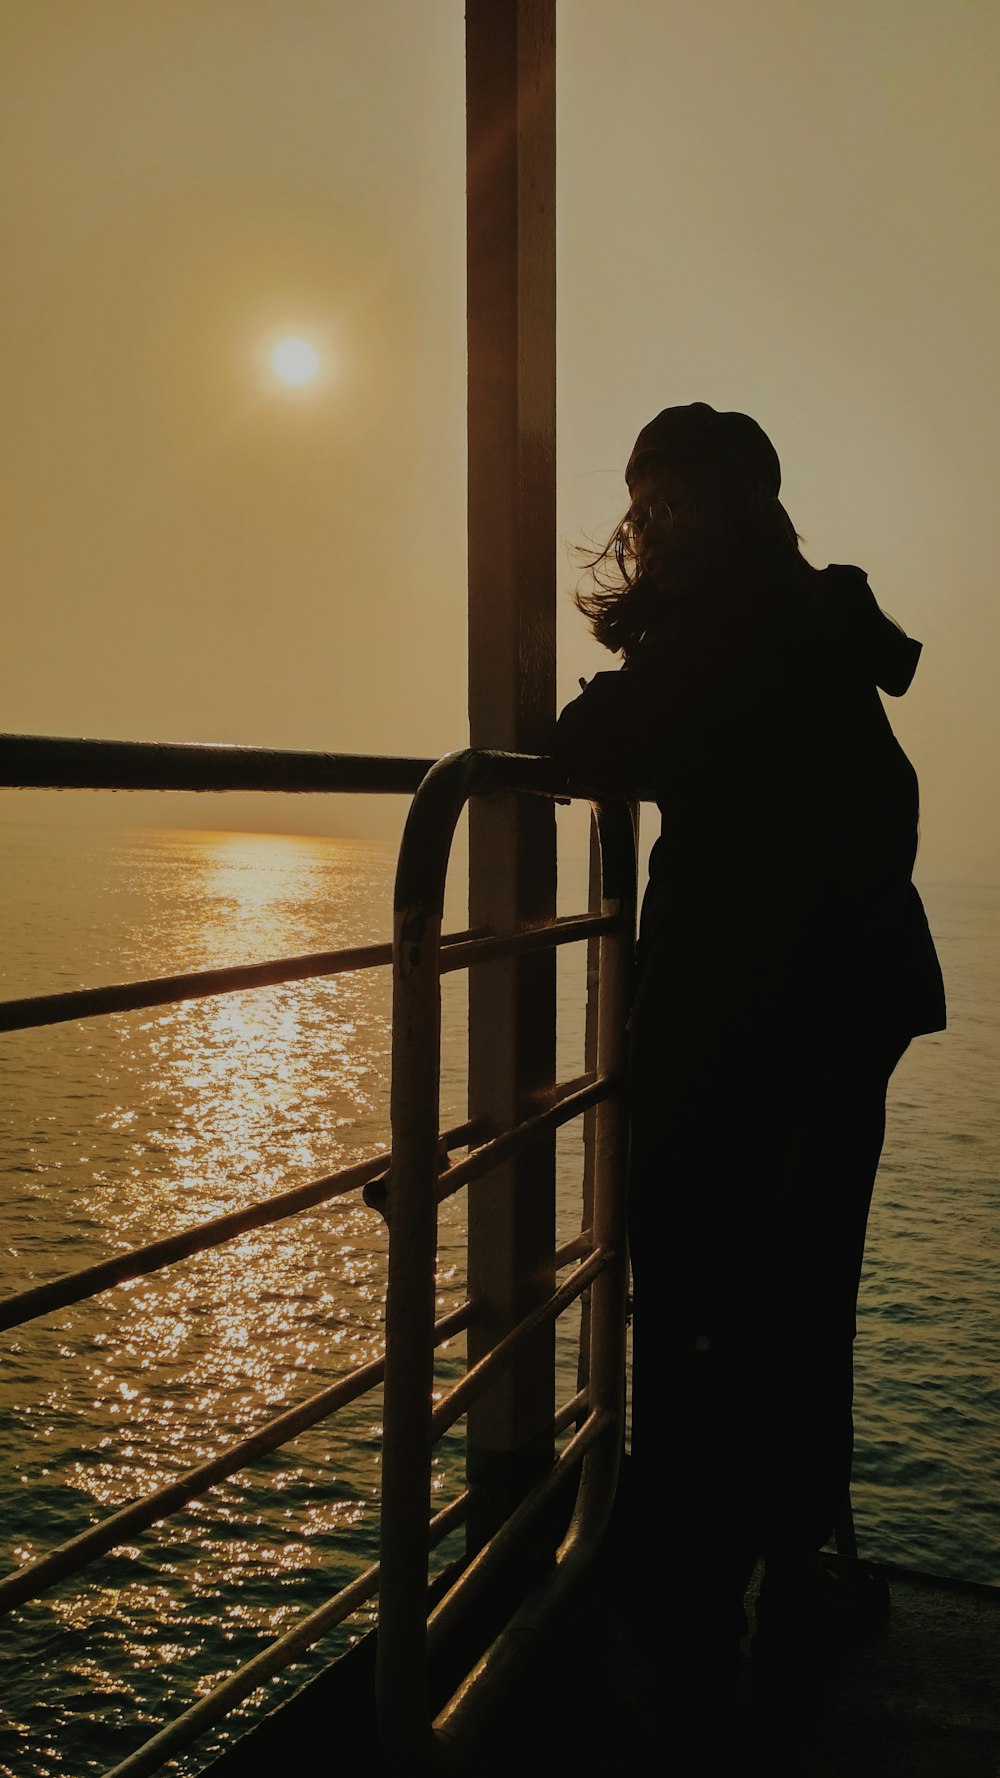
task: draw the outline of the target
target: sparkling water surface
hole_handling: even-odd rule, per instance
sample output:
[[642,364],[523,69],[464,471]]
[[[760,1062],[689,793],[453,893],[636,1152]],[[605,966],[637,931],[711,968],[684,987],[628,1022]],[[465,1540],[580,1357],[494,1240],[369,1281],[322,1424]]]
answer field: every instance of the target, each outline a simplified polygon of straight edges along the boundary
[[[388,1144],[389,971],[383,969],[0,1036],[3,1290],[18,1290],[379,1152]],[[18,1565],[216,1452],[381,1350],[386,1241],[380,1218],[353,1195],[0,1335],[0,1444],[7,1483],[0,1506],[4,1569]],[[1000,1065],[1000,891],[930,886],[924,892],[949,987],[950,1031],[914,1043],[893,1078],[886,1147],[873,1209],[859,1318],[855,1508],[863,1552],[897,1563],[1000,1584],[996,1488],[998,1282],[993,1262]],[[380,1396],[376,1393],[309,1431],[5,1620],[0,1771],[22,1777],[101,1772],[376,1557]],[[393,856],[387,847],[341,840],[120,828],[71,829],[56,822],[0,828],[5,932],[2,998],[382,940],[390,934]],[[191,1773],[285,1688],[298,1684],[371,1621],[366,1610],[168,1769]],[[464,977],[445,977],[443,1125],[464,1118]],[[570,946],[559,956],[560,1073],[582,1069],[583,954]],[[463,1195],[444,1206],[439,1287],[442,1308],[463,1294]],[[560,1133],[560,1239],[578,1226],[579,1127]],[[561,912],[584,906],[581,829],[567,831]],[[440,1447],[434,1483],[441,1505],[462,1487],[459,1428]],[[440,1387],[462,1367],[460,1339],[441,1351]],[[561,1396],[572,1392],[571,1328],[560,1343]]]

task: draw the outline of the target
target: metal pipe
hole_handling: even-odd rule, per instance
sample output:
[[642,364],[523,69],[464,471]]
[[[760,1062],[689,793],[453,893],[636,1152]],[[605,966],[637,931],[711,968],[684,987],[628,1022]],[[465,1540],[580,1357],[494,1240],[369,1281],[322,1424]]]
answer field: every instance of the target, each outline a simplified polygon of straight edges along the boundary
[[[159,1270],[186,1257],[224,1243],[239,1234],[265,1226],[374,1183],[387,1175],[392,1163],[391,1151],[380,1155],[198,1225],[0,1300],[0,1332],[93,1296],[124,1281]],[[463,1145],[475,1132],[475,1127],[467,1122],[441,1135],[438,1146],[447,1149]]]
[[221,1216],[3,1299],[0,1303],[0,1330],[8,1329],[96,1295],[124,1281],[162,1269],[168,1265],[229,1240],[246,1231],[262,1227],[356,1190],[385,1173],[391,1157],[384,1153],[335,1174],[314,1180],[264,1201]]
[[[628,1107],[624,1091],[602,1101],[596,1113],[594,1179],[593,1234],[595,1244],[611,1247],[616,1261],[595,1282],[590,1301],[590,1357],[588,1373],[591,1403],[612,1412],[624,1436],[625,1310],[628,1276],[626,1214],[628,1143]],[[634,971],[634,926],[636,895],[636,834],[631,812],[624,802],[597,803],[596,823],[601,852],[602,909],[620,915],[618,927],[600,940],[599,970],[600,988],[597,1027],[597,1068],[625,1081],[628,1073],[628,1022]],[[606,1529],[616,1489],[621,1452],[620,1442],[616,1449],[604,1445],[584,1467],[578,1504],[580,1537],[594,1548]]]
[[[559,1549],[553,1568],[526,1599],[468,1675],[432,1725],[440,1764],[450,1771],[481,1737],[494,1711],[541,1648],[543,1638],[567,1597],[571,1594],[594,1555],[574,1525]],[[592,1411],[575,1437],[556,1461],[558,1466],[571,1451],[574,1464],[582,1454],[585,1465],[594,1451],[600,1451],[616,1431],[612,1416]],[[492,1557],[493,1544],[482,1551],[484,1558]],[[556,1491],[555,1476],[545,1498]]]
[[[0,1033],[73,1021],[93,1016],[146,1008],[307,979],[320,978],[387,965],[393,960],[391,942],[265,961],[261,963],[190,972],[128,983],[0,1001]],[[606,929],[603,922],[583,916],[567,916],[552,924],[507,936],[471,933],[442,936],[442,974],[500,958],[590,938]]]
[[[101,1014],[140,1009],[300,980],[325,977],[387,965],[392,962],[392,944],[386,943],[270,960],[261,963],[185,973],[133,982],[0,1002],[0,1031],[11,1031],[76,1020]],[[466,932],[443,938],[442,944],[460,946],[476,935]]]
[[381,1555],[383,1582],[376,1688],[381,1726],[411,1757],[419,1746],[429,1754],[431,1743],[425,1684],[427,1549],[431,1431],[432,1354],[428,1333],[432,1324],[437,1237],[438,1142],[437,1113],[440,1066],[440,932],[448,858],[458,816],[469,796],[485,788],[516,788],[522,777],[548,792],[554,769],[516,756],[466,752],[444,757],[426,776],[407,816],[397,867],[394,921],[392,1119],[394,1156],[389,1203],[390,1239],[386,1337]]
[[[233,791],[358,794],[412,794],[439,761],[403,756],[375,756],[201,743],[161,743],[27,735],[0,733],[0,788]],[[594,801],[603,794],[599,786],[568,779],[550,756],[507,749],[478,748],[477,791],[488,794],[516,788],[520,793],[565,801],[568,795]],[[656,801],[653,789],[636,785],[634,794],[642,800]]]
[[[588,941],[586,959],[586,996],[584,1042],[584,1067],[590,1074],[597,1074],[597,1039],[600,990],[600,938],[596,937]],[[596,1107],[583,1117],[583,1163],[581,1223],[592,1229],[596,1152]],[[602,896],[601,852],[595,812],[591,808],[588,838],[588,910],[592,913],[601,908]],[[577,1365],[577,1380],[580,1388],[586,1387],[589,1375],[590,1339],[590,1298],[582,1303]]]
[[583,1088],[592,1084],[597,1077],[595,1068],[580,1075],[556,1084],[554,1094],[555,1100],[558,1101]]
[[5,734],[0,735],[0,786],[126,790],[275,791],[299,793],[412,794],[434,762],[428,759],[360,755],[215,744],[137,742]]
[[562,1487],[567,1475],[586,1455],[604,1433],[613,1428],[613,1417],[608,1411],[591,1411],[541,1480],[518,1505],[487,1544],[481,1548],[432,1612],[428,1621],[428,1651],[433,1654],[471,1601],[480,1594],[507,1562],[521,1540],[537,1521],[545,1508]]
[[[126,1540],[176,1512],[186,1504],[268,1452],[283,1445],[331,1413],[364,1395],[383,1380],[384,1356],[373,1360],[265,1424],[255,1433],[144,1498],[134,1501],[0,1581],[0,1613],[13,1609]],[[433,1346],[468,1327],[473,1306],[467,1301],[436,1322]]]
[[440,1174],[437,1183],[437,1199],[441,1202],[463,1186],[491,1171],[502,1163],[544,1139],[559,1127],[619,1090],[624,1081],[606,1076],[600,1076],[587,1086],[566,1094],[545,1111],[525,1120],[512,1129],[472,1150],[466,1157]]
[[0,1031],[13,1031],[82,1019],[94,1016],[170,1004],[310,978],[323,978],[391,963],[392,947],[387,943],[224,968],[192,972],[126,983],[23,998],[0,1002]]
[[441,973],[445,973],[474,964],[527,954],[594,937],[609,929],[607,917],[584,915],[565,916],[505,935],[487,936],[449,945],[449,940],[442,939]]
[[553,1430],[556,1435],[585,1414],[589,1405],[589,1392],[588,1388],[582,1388],[558,1409],[554,1418]]
[[554,1264],[557,1271],[574,1260],[584,1257],[592,1251],[594,1246],[592,1226],[581,1230],[579,1235],[572,1238],[557,1249],[554,1256]]
[[[392,1157],[390,1151],[361,1163],[177,1233],[0,1300],[0,1332],[91,1297],[132,1278],[151,1273],[247,1232],[273,1223],[366,1186],[388,1180]],[[449,1185],[442,1198],[490,1170],[494,1149],[502,1145],[527,1144],[538,1138],[533,1119],[516,1131],[474,1149],[467,1159],[476,1164],[465,1171],[465,1161],[438,1176]],[[554,1262],[556,1269],[592,1250],[591,1231],[584,1231],[555,1251]],[[439,1149],[460,1146],[476,1129],[468,1123],[445,1133],[439,1140]],[[586,1104],[570,1102],[564,1116],[552,1121],[564,1123],[604,1095],[587,1090]],[[615,1083],[603,1083],[603,1093],[613,1092]]]
[[[167,1759],[199,1737],[202,1733],[261,1685],[288,1666],[378,1590],[380,1567],[376,1563],[250,1660],[153,1737],[109,1771],[104,1778],[141,1778],[160,1769]],[[467,1490],[437,1514],[428,1525],[428,1543],[434,1546],[466,1519],[471,1496]]]
[[563,1312],[616,1257],[610,1249],[598,1248],[578,1268],[565,1283],[544,1302],[533,1310],[494,1347],[473,1365],[458,1382],[435,1404],[431,1416],[431,1437],[436,1440],[467,1411],[469,1404],[482,1394],[543,1329],[551,1325]]
[[440,1070],[440,931],[448,856],[458,816],[475,779],[478,761],[468,753],[443,760],[428,774],[408,813],[400,850],[395,884],[391,1117],[394,1164],[390,1182],[380,1562],[382,1574],[376,1689],[381,1729],[413,1754],[433,1750],[426,1693],[427,1526],[430,1507],[431,1408],[433,1381],[432,1330],[437,1250],[438,1109]]
[[[587,1448],[571,1525],[556,1555],[554,1568],[521,1606],[433,1723],[438,1746],[449,1758],[467,1752],[495,1708],[537,1648],[541,1635],[596,1553],[612,1511],[622,1446],[626,1292],[625,1199],[627,1148],[627,1108],[623,1092],[602,1101],[595,1132],[594,1197],[594,1241],[611,1249],[610,1262],[593,1281],[591,1296],[588,1422],[599,1421],[606,1432]],[[597,1065],[600,1071],[624,1077],[633,956],[630,935],[634,928],[635,882],[635,836],[626,805],[613,803],[596,805],[601,854],[603,909],[621,916],[615,931],[601,941],[600,973],[601,997],[597,1036]]]
[[[469,795],[518,787],[527,762],[497,754],[455,754],[429,772],[410,810],[400,852],[396,883],[392,1128],[395,1159],[390,1185],[391,1225],[384,1416],[382,1546],[383,1585],[376,1686],[380,1731],[387,1750],[412,1766],[433,1757],[426,1692],[427,1625],[424,1607],[427,1571],[426,1527],[432,1426],[461,1411],[456,1394],[431,1417],[432,1370],[426,1333],[433,1300],[437,1198],[495,1163],[497,1154],[510,1153],[567,1116],[613,1094],[623,1101],[624,1064],[617,1051],[617,1076],[600,1072],[596,1081],[503,1135],[439,1178],[436,1138],[440,1029],[440,922],[449,849],[461,806]],[[603,945],[617,944],[619,960],[631,962],[634,898],[634,835],[623,804],[598,810],[604,860]],[[591,1557],[610,1510],[620,1447],[621,1375],[608,1407],[592,1395],[595,1413],[619,1429],[613,1454],[596,1472],[585,1462],[577,1509],[561,1554],[566,1584]],[[602,1216],[624,1227],[624,1177],[619,1165]],[[622,1159],[608,1133],[622,1128],[620,1115],[606,1126],[599,1147],[606,1162]],[[624,1238],[613,1265],[624,1325]],[[626,832],[632,851],[631,875],[619,848]],[[478,1709],[463,1691],[463,1711]],[[605,1310],[614,1302],[614,1293],[603,1293]]]

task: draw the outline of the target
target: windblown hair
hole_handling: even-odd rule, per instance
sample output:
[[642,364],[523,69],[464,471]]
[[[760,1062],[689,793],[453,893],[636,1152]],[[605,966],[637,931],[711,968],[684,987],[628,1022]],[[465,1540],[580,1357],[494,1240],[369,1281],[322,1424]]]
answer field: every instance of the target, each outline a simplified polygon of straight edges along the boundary
[[[717,490],[700,500],[690,494],[673,504],[656,495],[650,503],[649,490],[634,500],[604,546],[593,555],[581,551],[582,568],[592,585],[575,589],[574,602],[589,622],[595,638],[611,651],[629,657],[665,616],[665,601],[724,575],[730,577],[748,569],[786,574],[795,567],[808,572],[808,566],[799,553],[799,537],[781,502],[754,487],[727,490],[727,497],[720,501]],[[712,528],[714,546],[709,557],[694,563],[677,542],[678,516],[688,507],[703,526]]]

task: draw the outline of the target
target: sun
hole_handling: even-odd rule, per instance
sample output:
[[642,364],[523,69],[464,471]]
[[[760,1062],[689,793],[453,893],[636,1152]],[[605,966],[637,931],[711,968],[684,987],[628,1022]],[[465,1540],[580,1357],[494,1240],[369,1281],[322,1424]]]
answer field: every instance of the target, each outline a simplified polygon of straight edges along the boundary
[[315,382],[321,370],[321,358],[317,347],[306,337],[298,335],[289,335],[278,340],[271,350],[270,357],[271,368],[277,380],[288,387],[301,387]]

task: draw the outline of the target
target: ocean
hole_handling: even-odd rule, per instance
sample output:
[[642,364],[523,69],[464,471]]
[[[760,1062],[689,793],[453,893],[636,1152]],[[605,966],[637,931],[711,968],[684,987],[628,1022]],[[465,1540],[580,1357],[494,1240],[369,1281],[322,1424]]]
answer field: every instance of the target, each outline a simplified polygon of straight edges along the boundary
[[[388,1145],[389,971],[378,970],[0,1036],[3,1290],[20,1289],[378,1152]],[[1000,1524],[996,1503],[1000,1286],[994,1261],[1000,1122],[1000,889],[921,884],[949,990],[949,1031],[914,1042],[892,1079],[886,1143],[870,1225],[857,1343],[855,1509],[862,1554],[910,1567],[1000,1584]],[[386,1245],[381,1219],[355,1198],[329,1204],[0,1336],[0,1447],[6,1484],[0,1506],[2,1568],[14,1567],[219,1450],[380,1350]],[[376,1556],[380,1401],[376,1393],[222,1484],[169,1521],[4,1620],[0,1653],[7,1718],[0,1730],[0,1772],[21,1778],[102,1772]],[[342,839],[66,824],[54,818],[0,827],[0,886],[5,935],[1,998],[383,940],[391,934],[392,848]],[[187,1773],[368,1626],[366,1610],[168,1769]],[[444,978],[442,1126],[465,1117],[465,978]],[[559,953],[559,1052],[562,1077],[582,1071],[583,948]],[[584,907],[585,833],[576,810],[561,812],[560,912]],[[463,1194],[444,1207],[439,1282],[442,1307],[462,1293]],[[579,1126],[559,1135],[559,1237],[578,1227]],[[433,1483],[442,1503],[460,1488],[461,1443],[456,1430],[440,1447]],[[560,1397],[573,1393],[572,1327],[559,1340]],[[442,1380],[462,1365],[460,1339],[442,1353]],[[460,851],[451,927],[462,928]]]

